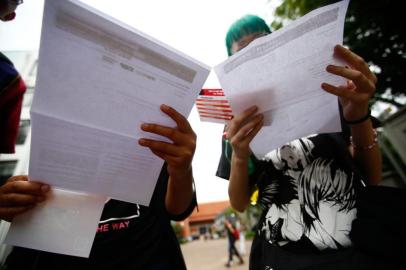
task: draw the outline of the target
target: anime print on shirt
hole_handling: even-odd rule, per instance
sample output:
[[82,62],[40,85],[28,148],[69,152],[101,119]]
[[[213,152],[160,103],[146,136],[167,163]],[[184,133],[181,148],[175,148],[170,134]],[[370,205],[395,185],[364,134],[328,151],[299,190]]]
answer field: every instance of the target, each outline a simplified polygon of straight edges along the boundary
[[270,153],[265,157],[267,170],[259,175],[257,182],[259,193],[259,202],[264,208],[265,213],[258,225],[258,236],[272,244],[283,245],[291,241],[297,241],[303,237],[308,238],[318,250],[331,249],[337,249],[350,246],[351,242],[349,235],[352,222],[356,215],[355,200],[355,173],[350,170],[345,161],[340,160],[334,149],[329,149],[329,143],[325,136],[320,135],[296,140]]

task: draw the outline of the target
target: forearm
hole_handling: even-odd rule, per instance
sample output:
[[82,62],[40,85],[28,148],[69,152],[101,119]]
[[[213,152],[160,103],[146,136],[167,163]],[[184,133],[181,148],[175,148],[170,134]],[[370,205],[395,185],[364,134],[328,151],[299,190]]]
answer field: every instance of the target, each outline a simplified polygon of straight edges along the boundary
[[357,147],[353,148],[353,156],[363,170],[367,179],[368,184],[372,185],[376,185],[381,181],[382,173],[382,164],[380,150],[378,144],[369,149],[364,148],[370,146],[374,144],[375,135],[373,129],[371,119],[358,124],[351,125],[351,129],[352,141],[354,145],[364,149],[357,149]]
[[165,201],[167,211],[171,214],[176,215],[182,214],[190,205],[192,201],[194,192],[193,189],[193,172],[191,166],[188,170],[183,173],[175,175],[175,173],[169,177],[166,196]]
[[229,183],[229,187],[228,191],[230,199],[231,206],[235,209],[241,212],[245,210],[248,205],[250,201],[250,190],[249,186],[248,165],[248,158],[242,159],[236,158],[233,154],[231,161],[231,169]]

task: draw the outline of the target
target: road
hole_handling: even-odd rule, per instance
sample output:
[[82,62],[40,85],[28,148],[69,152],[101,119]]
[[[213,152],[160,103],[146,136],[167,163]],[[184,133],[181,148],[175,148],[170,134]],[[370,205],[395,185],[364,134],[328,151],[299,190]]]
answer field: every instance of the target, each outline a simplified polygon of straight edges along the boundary
[[[238,259],[234,257],[234,264],[229,268],[225,267],[228,257],[227,244],[227,239],[219,239],[215,240],[197,240],[181,245],[182,250],[187,266],[188,270],[223,270],[227,269],[236,270],[248,270],[248,255],[250,248],[251,244],[250,240],[246,242],[246,254],[242,256],[245,261],[243,265],[238,265]],[[239,241],[236,244],[237,249],[239,246]]]

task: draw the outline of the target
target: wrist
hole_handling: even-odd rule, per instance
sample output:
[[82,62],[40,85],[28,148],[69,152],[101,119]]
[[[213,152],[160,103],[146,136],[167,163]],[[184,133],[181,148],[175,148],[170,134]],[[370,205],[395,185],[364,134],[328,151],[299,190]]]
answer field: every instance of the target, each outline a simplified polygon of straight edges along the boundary
[[365,109],[367,110],[362,110],[361,112],[354,115],[355,116],[349,117],[343,116],[343,119],[346,124],[350,125],[354,125],[362,123],[370,119],[371,112],[369,108]]
[[193,175],[192,170],[192,165],[190,165],[186,168],[180,168],[182,169],[177,168],[177,169],[168,168],[168,172],[170,177],[172,178],[179,179],[191,179],[192,175]]
[[378,135],[376,130],[374,128],[373,130],[373,134],[372,141],[368,144],[367,145],[363,144],[355,143],[353,139],[353,136],[350,136],[350,142],[354,150],[363,151],[370,150],[375,147],[378,143]]
[[249,156],[241,156],[233,155],[232,158],[231,163],[236,166],[246,165],[245,166],[248,164]]

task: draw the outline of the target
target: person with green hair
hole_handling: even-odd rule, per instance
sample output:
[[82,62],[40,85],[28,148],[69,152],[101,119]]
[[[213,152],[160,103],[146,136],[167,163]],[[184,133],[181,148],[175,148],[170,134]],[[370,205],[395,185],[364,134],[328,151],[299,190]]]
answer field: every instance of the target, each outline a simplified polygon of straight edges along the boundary
[[[237,51],[245,47],[252,41],[258,38],[266,35],[271,33],[271,29],[262,18],[254,15],[248,14],[233,23],[230,27],[226,35],[226,47],[228,56],[230,56]],[[230,171],[229,165],[231,161],[232,148],[229,141],[226,136],[227,132],[224,132],[223,141],[222,159],[220,160],[219,169],[217,172],[218,175],[229,175]],[[254,169],[254,161],[255,157],[251,156],[248,160],[248,165],[249,175]]]
[[[257,38],[264,36],[271,33],[270,27],[266,23],[263,19],[257,16],[253,15],[245,15],[245,16],[234,22],[229,29],[226,35],[226,45],[228,56],[230,56],[234,53],[241,49],[245,47],[252,41]],[[238,50],[236,48],[238,45]]]
[[[226,126],[223,136],[222,153],[216,175],[229,181],[229,194],[231,206],[238,211],[242,212],[248,207],[252,193],[258,191],[258,204],[264,210],[255,228],[256,233],[252,244],[250,256],[250,269],[342,269],[358,269],[370,264],[368,260],[362,260],[354,250],[350,235],[351,225],[356,216],[357,209],[354,201],[363,184],[376,185],[381,181],[381,161],[376,132],[372,125],[368,104],[375,91],[376,77],[361,57],[340,45],[334,47],[334,55],[346,63],[346,66],[329,65],[325,68],[329,73],[346,78],[347,85],[334,86],[320,81],[321,89],[338,97],[342,124],[344,132],[339,133],[321,134],[300,138],[270,152],[261,160],[256,159],[249,148],[250,143],[263,126],[264,116],[258,113],[258,108],[253,106],[233,118]],[[228,55],[232,56],[242,50],[255,40],[271,33],[271,29],[263,19],[254,15],[246,15],[232,24],[227,33],[225,41]]]

